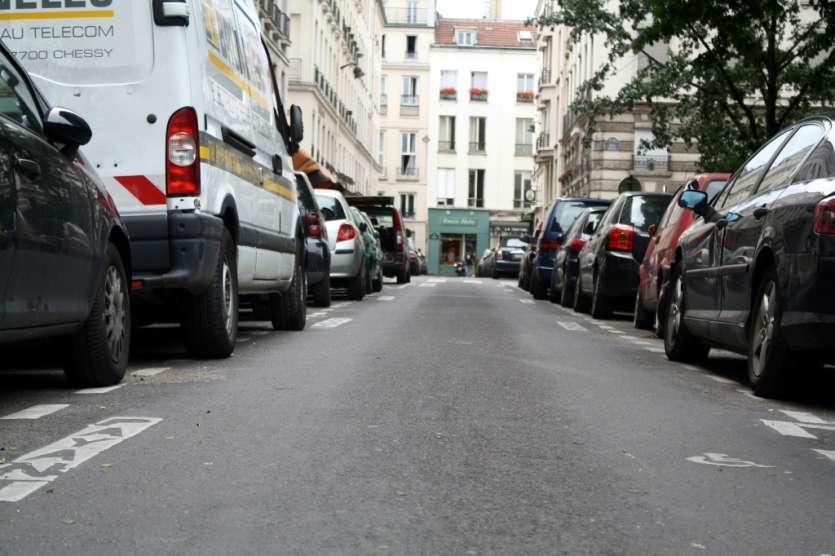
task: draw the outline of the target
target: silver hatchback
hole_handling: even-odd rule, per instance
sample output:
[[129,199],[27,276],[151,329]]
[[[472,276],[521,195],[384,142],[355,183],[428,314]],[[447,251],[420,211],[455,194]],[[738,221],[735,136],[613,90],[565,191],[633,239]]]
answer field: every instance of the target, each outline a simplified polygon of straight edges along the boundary
[[362,300],[365,294],[366,270],[363,260],[365,249],[362,236],[350,217],[350,208],[340,191],[325,189],[316,189],[315,193],[316,199],[325,218],[328,235],[328,241],[331,254],[331,268],[330,272],[331,282],[337,287],[347,287],[349,298],[356,300]]

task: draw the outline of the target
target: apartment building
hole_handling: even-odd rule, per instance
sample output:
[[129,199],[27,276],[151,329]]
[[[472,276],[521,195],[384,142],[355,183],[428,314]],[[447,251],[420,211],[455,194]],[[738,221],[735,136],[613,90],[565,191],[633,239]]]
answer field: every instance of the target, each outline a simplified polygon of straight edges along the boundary
[[[631,111],[612,118],[602,117],[596,124],[596,130],[588,148],[584,144],[586,123],[571,110],[572,103],[578,99],[580,85],[591,77],[608,59],[607,47],[600,38],[585,37],[578,43],[572,44],[569,39],[570,29],[558,26],[543,30],[538,40],[537,140],[535,158],[537,188],[542,194],[536,208],[540,218],[552,199],[561,195],[612,198],[625,190],[672,191],[697,170],[698,153],[687,149],[682,142],[675,142],[667,149],[643,149],[642,142],[653,140],[647,106],[638,105]],[[634,54],[620,60],[616,71],[601,90],[592,94],[614,96],[648,62],[644,54]],[[556,0],[539,0],[536,16],[548,15],[558,8]],[[651,55],[663,58],[667,51],[666,45],[655,45]]]
[[305,138],[302,147],[310,157],[335,176],[339,183],[352,193],[370,195],[375,193],[379,170],[377,151],[379,120],[378,104],[381,69],[381,47],[385,18],[381,0],[289,0],[289,10],[292,41],[287,51],[289,60],[288,83],[288,104],[298,104],[304,111]]
[[382,74],[380,79],[379,110],[381,119],[378,140],[378,149],[380,172],[377,190],[378,194],[394,197],[408,228],[412,231],[415,246],[425,251],[427,238],[427,195],[428,159],[430,96],[430,47],[433,42],[436,13],[435,0],[385,0],[386,23],[381,42]]
[[257,4],[264,38],[270,53],[271,60],[276,70],[275,74],[278,81],[279,91],[283,99],[287,99],[288,72],[289,62],[287,50],[290,44],[290,18],[288,14],[288,0],[257,0]]
[[429,243],[427,252],[430,272],[451,272],[455,263],[470,252],[476,257],[504,236],[519,234],[526,229],[520,218],[536,202],[532,185],[533,169],[535,108],[534,99],[535,75],[537,71],[536,30],[522,22],[491,19],[440,19],[436,22],[434,43],[431,48],[428,160]]

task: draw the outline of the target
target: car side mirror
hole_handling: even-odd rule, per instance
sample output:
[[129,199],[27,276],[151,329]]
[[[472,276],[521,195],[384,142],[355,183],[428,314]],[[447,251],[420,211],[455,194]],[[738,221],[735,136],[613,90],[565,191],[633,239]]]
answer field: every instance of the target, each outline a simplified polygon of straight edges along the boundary
[[297,105],[292,105],[290,109],[290,140],[298,146],[302,143],[304,136],[303,113],[301,108]]
[[650,237],[654,237],[656,235],[657,231],[657,225],[653,224],[651,224],[648,229],[648,232]]
[[707,206],[707,202],[708,198],[706,192],[694,190],[689,190],[682,193],[678,200],[678,204],[680,207],[692,210],[699,215],[703,215]]
[[64,145],[68,148],[74,149],[82,145],[86,145],[92,139],[92,130],[85,120],[79,115],[72,111],[61,107],[56,107],[49,110],[45,118],[43,130],[45,135],[50,141]]

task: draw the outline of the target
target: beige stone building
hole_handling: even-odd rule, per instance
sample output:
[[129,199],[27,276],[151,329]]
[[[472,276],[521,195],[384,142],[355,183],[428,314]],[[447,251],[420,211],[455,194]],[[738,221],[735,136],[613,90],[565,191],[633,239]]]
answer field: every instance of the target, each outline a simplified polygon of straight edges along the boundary
[[279,81],[279,90],[283,99],[287,101],[287,93],[289,58],[287,52],[290,45],[290,17],[288,13],[288,0],[257,0],[257,5],[261,21],[264,38],[270,52],[271,60],[276,70],[276,77]]

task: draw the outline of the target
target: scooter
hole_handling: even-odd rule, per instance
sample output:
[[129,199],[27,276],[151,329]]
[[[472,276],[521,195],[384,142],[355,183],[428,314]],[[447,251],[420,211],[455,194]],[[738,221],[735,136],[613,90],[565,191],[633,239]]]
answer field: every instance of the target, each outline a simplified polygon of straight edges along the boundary
[[457,262],[455,266],[456,275],[461,277],[466,276],[466,268],[463,262]]

